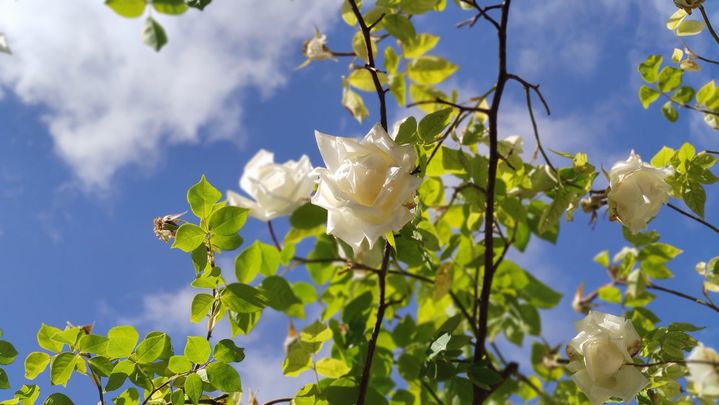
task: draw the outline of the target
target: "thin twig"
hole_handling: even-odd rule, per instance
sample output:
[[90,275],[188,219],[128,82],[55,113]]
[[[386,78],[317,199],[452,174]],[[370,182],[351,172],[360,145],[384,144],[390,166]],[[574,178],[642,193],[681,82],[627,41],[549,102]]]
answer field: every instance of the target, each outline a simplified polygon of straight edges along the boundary
[[710,33],[714,39],[717,44],[719,44],[719,37],[713,27],[703,6],[704,5],[701,5],[698,7],[706,25]]
[[422,385],[430,394],[433,398],[439,405],[443,405],[443,403],[436,393],[432,388],[426,381],[422,380]]
[[286,403],[292,402],[293,398],[279,398],[281,399],[277,399],[267,402],[265,402],[264,405],[272,405],[282,403],[288,402]]
[[[371,368],[374,353],[382,326],[386,305],[385,301],[386,285],[386,276],[392,249],[390,244],[386,241],[381,269],[378,275],[379,293],[379,300],[376,320],[373,331],[367,347],[366,359],[360,381],[357,405],[364,405],[368,388]],[[353,3],[355,0],[348,0]]]
[[[468,115],[467,113],[460,112],[455,118],[451,125],[446,129],[444,133],[436,142],[435,146],[429,155],[425,164],[427,167],[440,149],[444,141],[448,138],[452,131],[454,131]],[[421,170],[420,166],[418,166],[409,174],[418,174]]]
[[273,221],[269,220],[267,222],[270,235],[273,242],[278,251],[282,251],[282,247],[275,233],[272,222]]
[[[558,171],[552,163],[542,145],[539,134],[538,127],[534,114],[531,97],[531,91],[532,87],[528,85],[524,85],[525,94],[526,98],[527,109],[529,114],[537,148],[540,152],[544,159],[546,163],[556,175]],[[538,89],[535,90],[541,97],[541,94]],[[543,101],[548,112],[549,111],[545,101]]]
[[440,104],[450,106],[455,108],[461,111],[478,112],[485,113],[485,114],[489,112],[489,110],[485,108],[477,107],[466,106],[449,101],[443,99],[439,97],[437,97],[431,100],[424,100],[411,103],[406,106],[408,108],[414,107],[419,105],[434,104]]
[[100,379],[91,367],[88,360],[87,367],[90,371],[88,374],[98,391],[99,399],[99,405],[105,405],[104,394]]
[[678,291],[654,284],[655,283],[650,283],[645,286],[647,289],[651,289],[665,292],[694,302],[700,305],[702,305],[715,311],[715,312],[719,312],[719,307],[710,302],[701,299]]
[[366,66],[371,75],[379,101],[381,124],[385,131],[388,129],[387,118],[387,112],[385,98],[385,92],[379,79],[377,67],[375,63],[373,49],[372,50],[371,27],[367,25],[357,4],[357,0],[348,0],[349,3],[357,20],[364,38],[365,44],[367,51],[367,58],[368,62]]
[[684,210],[678,207],[671,203],[667,203],[667,206],[672,209],[687,217],[696,221],[704,225],[709,228],[715,232],[719,233],[719,227],[713,225],[703,219]]

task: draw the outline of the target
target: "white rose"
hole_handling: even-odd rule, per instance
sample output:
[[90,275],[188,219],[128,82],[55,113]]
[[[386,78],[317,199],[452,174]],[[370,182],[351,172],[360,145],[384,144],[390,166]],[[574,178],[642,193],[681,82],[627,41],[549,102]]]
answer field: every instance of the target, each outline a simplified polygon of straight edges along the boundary
[[690,374],[686,379],[693,384],[694,389],[700,397],[719,397],[719,374],[717,370],[717,366],[711,364],[691,363],[691,361],[696,361],[713,362],[719,365],[719,355],[713,348],[706,347],[701,343],[691,351],[687,359],[689,361],[686,365]]
[[411,209],[415,193],[421,182],[420,179],[410,174],[415,165],[416,155],[413,147],[409,145],[398,146],[378,123],[370,131],[361,141],[346,138],[336,137],[316,132],[317,145],[327,167],[315,169],[319,179],[318,189],[312,198],[312,203],[328,210],[327,232],[346,242],[358,253],[361,249],[363,240],[371,250],[376,241],[387,232],[400,230],[412,217]]
[[657,214],[662,205],[668,202],[670,187],[664,179],[673,173],[671,168],[657,168],[642,162],[640,157],[632,151],[629,158],[625,161],[616,163],[609,172],[610,191],[607,195],[610,213],[615,217],[633,233],[637,233],[646,227],[647,223]]
[[314,181],[311,175],[312,167],[307,156],[303,155],[299,161],[288,161],[282,164],[274,163],[273,154],[265,150],[260,150],[246,165],[239,184],[242,190],[246,192],[255,201],[231,191],[226,192],[229,204],[250,209],[250,215],[260,220],[268,221],[277,217],[290,214],[298,207],[308,201],[314,186]]
[[612,397],[618,397],[628,402],[643,388],[647,385],[648,381],[636,367],[626,364],[633,362],[632,355],[636,354],[641,348],[641,340],[631,322],[624,318],[591,310],[585,318],[575,323],[575,327],[578,333],[569,343],[567,349],[568,356],[571,362],[567,367],[573,373],[572,378],[594,405],[602,404]]
[[335,58],[332,52],[326,45],[327,39],[325,35],[323,35],[317,30],[314,36],[309,40],[305,41],[304,48],[304,53],[306,57],[310,60],[326,60]]

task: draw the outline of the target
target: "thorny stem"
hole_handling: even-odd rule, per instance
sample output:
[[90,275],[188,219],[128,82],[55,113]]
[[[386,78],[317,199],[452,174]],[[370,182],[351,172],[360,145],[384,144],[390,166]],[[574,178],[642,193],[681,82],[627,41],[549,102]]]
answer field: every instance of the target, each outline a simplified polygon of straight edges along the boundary
[[713,27],[703,6],[704,5],[700,5],[699,8],[700,12],[705,23],[710,33],[714,39],[717,44],[719,44],[719,37]]
[[[381,269],[378,275],[379,291],[379,300],[376,320],[372,334],[368,344],[366,358],[359,386],[359,393],[356,405],[364,405],[368,388],[371,368],[374,353],[382,326],[386,305],[385,301],[386,283],[386,276],[390,257],[392,249],[390,244],[386,241]],[[355,0],[348,0],[353,3]]]
[[[489,151],[488,180],[487,185],[484,234],[484,248],[485,248],[483,281],[480,296],[475,298],[474,306],[479,305],[478,316],[478,335],[475,343],[473,359],[474,364],[480,363],[486,351],[486,342],[490,295],[495,270],[494,263],[494,247],[493,243],[494,217],[494,198],[498,163],[499,159],[498,146],[498,112],[506,83],[509,79],[507,68],[507,30],[510,4],[512,0],[505,0],[501,8],[501,16],[498,31],[498,48],[499,52],[498,75],[494,94],[488,115],[489,121]],[[472,404],[479,405],[486,399],[491,392],[474,385]]]
[[699,217],[692,214],[676,206],[671,203],[667,203],[667,206],[683,215],[700,223],[711,229],[715,232],[719,233],[719,227],[713,225]]

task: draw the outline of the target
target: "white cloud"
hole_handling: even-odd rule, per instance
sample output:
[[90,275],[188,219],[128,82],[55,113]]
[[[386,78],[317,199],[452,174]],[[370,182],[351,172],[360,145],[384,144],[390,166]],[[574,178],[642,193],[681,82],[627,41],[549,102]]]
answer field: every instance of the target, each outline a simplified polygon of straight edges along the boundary
[[336,2],[328,0],[276,1],[255,0],[214,2],[202,13],[191,10],[181,17],[154,16],[163,24],[170,38],[169,44],[158,54],[142,43],[140,33],[143,19],[127,20],[116,15],[99,1],[62,1],[26,0],[19,2],[3,2],[0,6],[0,27],[13,39],[14,57],[4,58],[0,72],[0,86],[15,92],[24,103],[41,105],[47,109],[44,119],[54,140],[57,153],[70,165],[85,186],[105,186],[118,170],[129,165],[151,165],[162,155],[161,150],[169,144],[199,142],[203,132],[209,139],[228,138],[241,141],[237,130],[242,113],[241,101],[242,89],[255,88],[265,96],[288,79],[284,76],[294,65],[293,55],[299,57],[299,39],[310,35],[314,25],[323,25],[337,12]]
[[[197,335],[204,335],[205,327],[204,323],[192,323],[190,320],[190,310],[192,301],[195,295],[198,291],[189,287],[185,287],[177,291],[171,292],[156,292],[150,295],[142,296],[141,303],[142,308],[139,314],[135,316],[120,316],[118,322],[121,324],[131,324],[141,328],[147,328],[153,330],[160,330],[168,333],[172,335],[183,333]],[[113,314],[116,311],[108,311]]]

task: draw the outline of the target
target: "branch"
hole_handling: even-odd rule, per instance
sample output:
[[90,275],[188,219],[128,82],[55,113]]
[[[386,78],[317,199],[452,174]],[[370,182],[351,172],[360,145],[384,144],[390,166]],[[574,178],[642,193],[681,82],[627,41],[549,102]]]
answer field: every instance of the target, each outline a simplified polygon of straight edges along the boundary
[[651,289],[665,292],[688,300],[707,307],[719,313],[719,307],[718,307],[712,303],[690,295],[674,290],[665,287],[659,286],[653,283],[648,283],[646,286],[647,289]]
[[264,405],[272,405],[282,403],[288,402],[286,403],[292,402],[293,398],[279,398],[281,399],[276,399],[265,403]]
[[542,145],[539,134],[536,120],[534,114],[531,97],[531,91],[534,90],[538,95],[547,112],[547,116],[551,114],[547,103],[539,89],[539,85],[532,85],[521,78],[521,77],[514,75],[509,76],[523,85],[525,92],[527,107],[531,122],[537,147],[547,164],[552,170],[554,173],[558,174],[558,171],[552,163]]
[[[379,302],[375,325],[370,339],[368,343],[366,359],[360,381],[357,405],[364,405],[368,388],[371,368],[374,353],[382,326],[386,305],[385,301],[386,285],[386,276],[392,248],[388,241],[386,242],[383,257],[382,266],[378,275],[379,291]],[[355,0],[349,0],[353,5]]]
[[[489,160],[484,232],[484,245],[485,249],[484,262],[484,273],[481,293],[479,297],[475,297],[475,305],[477,305],[477,298],[479,298],[478,325],[478,335],[475,343],[473,360],[475,364],[481,361],[486,351],[485,345],[488,327],[489,303],[492,284],[495,271],[494,262],[494,249],[493,242],[495,189],[499,157],[498,148],[498,112],[506,83],[509,79],[507,68],[507,30],[510,4],[512,0],[505,0],[501,9],[501,20],[498,31],[498,45],[499,51],[498,74],[496,88],[489,113]],[[472,405],[480,405],[491,393],[475,385],[473,389]]]
[[690,213],[678,207],[671,203],[667,203],[667,206],[683,215],[700,223],[713,230],[714,232],[719,233],[719,227],[713,225],[709,223],[701,218]]
[[488,109],[479,107],[473,107],[461,105],[450,101],[445,100],[437,96],[434,100],[425,100],[412,103],[405,106],[408,108],[414,107],[419,105],[434,104],[438,104],[447,105],[455,108],[463,112],[475,112],[488,113],[489,111]]
[[372,47],[371,30],[372,27],[367,25],[361,13],[357,4],[357,0],[348,0],[362,32],[367,50],[367,56],[368,62],[366,66],[371,75],[379,101],[381,124],[385,131],[388,129],[387,118],[387,112],[385,98],[386,93],[381,84],[376,66]]
[[[460,112],[455,118],[451,125],[446,129],[444,133],[436,142],[435,146],[428,157],[425,165],[428,165],[435,156],[445,140],[449,137],[450,133],[458,127],[459,125],[468,115],[467,113]],[[409,174],[418,174],[421,170],[419,165]]]
[[92,369],[90,366],[89,361],[87,363],[87,368],[91,372],[87,374],[91,379],[93,383],[96,387],[98,391],[99,399],[98,405],[105,405],[104,394],[100,379]]
[[272,240],[274,244],[278,251],[282,251],[282,247],[275,233],[271,220],[268,220],[267,223],[269,232]]
[[704,5],[701,5],[698,7],[706,25],[710,33],[714,39],[717,44],[719,44],[719,37],[713,27],[703,6]]
[[443,403],[436,393],[432,388],[426,381],[422,380],[421,383],[423,387],[427,390],[436,402],[437,404],[442,405],[443,405]]

